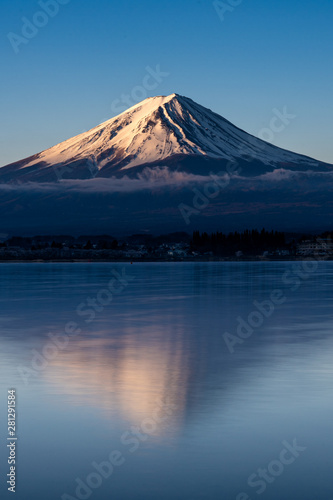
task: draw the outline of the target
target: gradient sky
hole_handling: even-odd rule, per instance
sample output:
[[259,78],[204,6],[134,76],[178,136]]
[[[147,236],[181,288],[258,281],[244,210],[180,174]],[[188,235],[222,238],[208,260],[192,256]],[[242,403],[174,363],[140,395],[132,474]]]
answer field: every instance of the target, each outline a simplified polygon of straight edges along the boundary
[[[0,128],[1,166],[31,155],[87,130],[117,114],[123,94],[129,94],[132,105],[140,99],[132,96],[168,95],[175,92],[189,97],[224,116],[236,125],[257,136],[263,128],[269,127],[275,109],[282,110],[285,105],[289,114],[297,115],[283,131],[273,134],[272,141],[278,146],[333,163],[332,100],[333,0],[226,0],[225,4],[240,4],[225,12],[224,19],[220,19],[212,1],[192,0],[161,2],[149,0],[115,2],[108,0],[61,0],[58,13],[53,17],[39,18],[34,15],[42,9],[36,0],[0,0],[0,53],[1,57],[0,102],[1,115]],[[16,54],[8,36],[10,32],[22,36],[23,18],[32,19],[45,23],[28,42],[18,44]],[[138,89],[146,81],[147,67],[156,68],[157,64],[165,75],[153,90]]]

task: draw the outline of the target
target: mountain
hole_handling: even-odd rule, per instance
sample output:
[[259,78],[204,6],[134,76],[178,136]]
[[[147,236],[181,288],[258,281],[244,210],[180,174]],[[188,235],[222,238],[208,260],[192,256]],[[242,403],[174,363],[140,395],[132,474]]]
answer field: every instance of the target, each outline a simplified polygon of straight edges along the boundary
[[178,170],[205,175],[211,167],[225,165],[229,160],[245,162],[244,175],[248,176],[268,172],[285,165],[294,170],[320,169],[324,171],[331,169],[327,165],[307,157],[284,150],[248,134],[235,126],[217,114],[188,98],[175,94],[149,98],[132,107],[126,111],[88,131],[63,142],[44,151],[0,169],[0,182],[26,181],[49,182],[61,179],[87,179],[93,177],[121,177],[125,175],[133,178],[146,167],[163,166]]
[[116,236],[137,233],[166,233],[197,230],[225,232],[250,228],[262,228],[293,231],[321,231],[333,228],[333,166],[304,156],[281,149],[246,133],[212,111],[183,96],[173,95],[148,98],[117,116],[86,132],[35,155],[7,166],[0,168],[0,235],[67,234],[111,234]]

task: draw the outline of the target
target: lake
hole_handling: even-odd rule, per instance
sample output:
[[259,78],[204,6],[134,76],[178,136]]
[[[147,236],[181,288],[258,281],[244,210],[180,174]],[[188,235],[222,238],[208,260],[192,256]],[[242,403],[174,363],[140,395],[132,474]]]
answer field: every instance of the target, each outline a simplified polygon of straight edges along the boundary
[[267,500],[329,500],[333,498],[333,362],[333,262],[303,262],[163,263],[61,263],[1,264],[0,314],[1,372],[0,390],[1,432],[1,497],[11,498],[7,488],[7,390],[15,388],[17,401],[16,499],[177,500],[246,500],[260,498]]

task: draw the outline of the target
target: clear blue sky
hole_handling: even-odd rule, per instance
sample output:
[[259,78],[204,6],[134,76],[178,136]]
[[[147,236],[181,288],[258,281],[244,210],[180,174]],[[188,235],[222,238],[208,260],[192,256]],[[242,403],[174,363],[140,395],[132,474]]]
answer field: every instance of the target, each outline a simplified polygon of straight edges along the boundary
[[[297,116],[284,130],[273,135],[272,142],[282,147],[333,163],[332,94],[333,72],[332,58],[333,50],[333,0],[226,0],[225,4],[240,4],[225,13],[223,22],[219,17],[211,0],[184,0],[163,2],[148,0],[116,2],[108,0],[63,0],[55,16],[35,16],[42,9],[36,0],[0,0],[0,53],[1,59],[0,104],[1,115],[0,128],[1,166],[28,156],[84,131],[117,114],[113,103],[124,94],[141,93],[139,88],[145,81],[152,85],[152,79],[143,80],[147,74],[146,67],[160,65],[161,71],[170,74],[161,78],[155,89],[146,91],[147,95],[165,95],[175,92],[189,97],[224,116],[238,126],[255,135],[264,127],[268,127],[276,108],[280,110],[286,105],[288,112]],[[7,36],[9,32],[22,36],[23,17],[41,24],[46,23],[29,39],[10,41]]]

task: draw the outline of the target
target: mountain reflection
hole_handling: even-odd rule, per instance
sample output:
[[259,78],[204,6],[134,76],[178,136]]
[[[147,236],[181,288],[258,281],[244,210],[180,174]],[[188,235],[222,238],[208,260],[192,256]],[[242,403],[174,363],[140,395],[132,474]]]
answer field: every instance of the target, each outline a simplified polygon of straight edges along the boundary
[[184,345],[182,332],[178,331],[176,336],[162,336],[156,329],[138,336],[128,330],[120,336],[112,337],[99,333],[99,338],[79,338],[66,350],[60,353],[50,364],[45,373],[47,380],[55,386],[57,392],[68,395],[72,404],[101,408],[104,414],[108,416],[116,414],[131,425],[137,425],[142,419],[150,417],[160,402],[169,403],[174,408],[172,422],[182,419],[185,410],[189,375],[189,357]]

